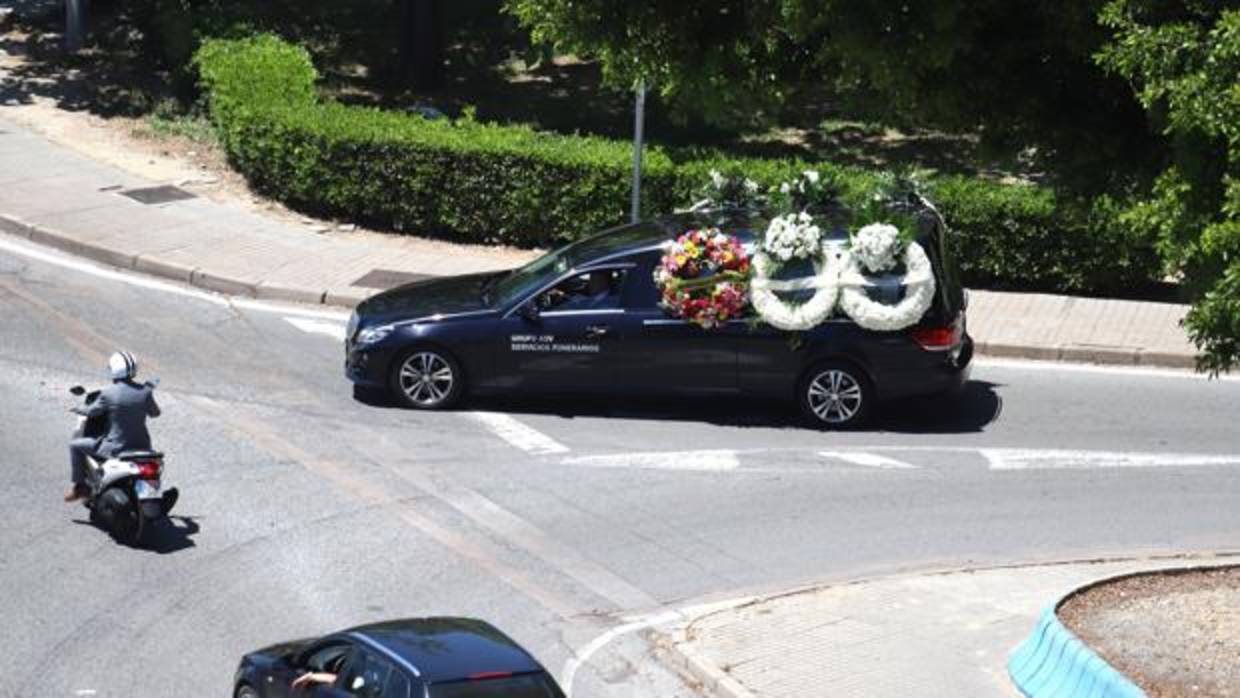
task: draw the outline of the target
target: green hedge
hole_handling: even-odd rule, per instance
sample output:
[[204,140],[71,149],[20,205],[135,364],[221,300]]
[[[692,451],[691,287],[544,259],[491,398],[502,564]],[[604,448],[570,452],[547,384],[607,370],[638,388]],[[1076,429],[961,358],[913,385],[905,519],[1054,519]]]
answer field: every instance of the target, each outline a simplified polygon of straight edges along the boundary
[[[536,245],[571,240],[625,220],[630,196],[631,144],[599,138],[542,133],[526,127],[483,124],[470,119],[428,120],[416,115],[320,101],[315,91],[316,72],[307,52],[274,36],[262,35],[246,39],[207,41],[194,58],[228,157],[258,190],[308,213],[352,219],[379,227],[434,235],[467,242]],[[932,193],[955,234],[951,237],[967,283],[995,287],[1087,292],[1111,292],[1148,282],[1158,271],[1157,259],[1147,244],[1126,239],[1107,210],[1061,206],[1049,190],[957,177],[942,177],[931,181]],[[646,214],[667,212],[690,203],[711,169],[740,170],[766,186],[779,183],[810,165],[792,160],[734,160],[720,154],[672,152],[653,146],[644,153],[643,208]],[[812,167],[835,174],[849,197],[862,196],[874,185],[876,173],[815,162]]]

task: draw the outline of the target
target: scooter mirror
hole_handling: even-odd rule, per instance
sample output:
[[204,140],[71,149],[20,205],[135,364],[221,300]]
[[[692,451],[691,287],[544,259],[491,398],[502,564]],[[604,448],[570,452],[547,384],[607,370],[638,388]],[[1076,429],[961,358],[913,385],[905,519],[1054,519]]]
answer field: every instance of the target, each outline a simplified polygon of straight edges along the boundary
[[74,395],[82,395],[86,392],[84,387],[80,385],[75,385],[69,389],[69,392]]

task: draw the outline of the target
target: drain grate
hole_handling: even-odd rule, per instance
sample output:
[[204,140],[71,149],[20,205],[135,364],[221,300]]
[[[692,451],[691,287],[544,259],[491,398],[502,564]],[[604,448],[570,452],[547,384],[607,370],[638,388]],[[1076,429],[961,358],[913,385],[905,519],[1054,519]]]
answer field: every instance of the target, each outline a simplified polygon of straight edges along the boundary
[[126,190],[119,193],[141,203],[149,205],[166,203],[174,201],[196,198],[194,194],[170,185]]
[[413,282],[431,278],[432,275],[412,273],[393,270],[379,269],[373,269],[350,285],[354,286],[383,289],[387,289]]

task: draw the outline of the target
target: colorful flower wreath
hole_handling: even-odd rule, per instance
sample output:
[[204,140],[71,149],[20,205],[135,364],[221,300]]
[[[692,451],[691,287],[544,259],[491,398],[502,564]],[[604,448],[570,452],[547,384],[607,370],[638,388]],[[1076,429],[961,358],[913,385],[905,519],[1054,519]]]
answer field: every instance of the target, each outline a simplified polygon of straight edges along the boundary
[[750,259],[738,239],[713,228],[689,231],[664,245],[664,254],[653,276],[661,294],[660,305],[673,317],[683,318],[705,329],[717,328],[731,319],[741,317],[747,305]]

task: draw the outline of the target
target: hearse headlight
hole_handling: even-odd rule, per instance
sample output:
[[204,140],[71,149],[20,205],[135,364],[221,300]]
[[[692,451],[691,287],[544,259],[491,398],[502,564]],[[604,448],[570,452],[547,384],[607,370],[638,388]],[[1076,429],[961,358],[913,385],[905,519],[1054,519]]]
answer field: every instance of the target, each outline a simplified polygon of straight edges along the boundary
[[376,343],[384,339],[394,331],[395,326],[390,324],[364,328],[358,333],[356,343],[360,345],[367,345]]

